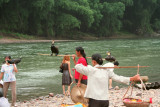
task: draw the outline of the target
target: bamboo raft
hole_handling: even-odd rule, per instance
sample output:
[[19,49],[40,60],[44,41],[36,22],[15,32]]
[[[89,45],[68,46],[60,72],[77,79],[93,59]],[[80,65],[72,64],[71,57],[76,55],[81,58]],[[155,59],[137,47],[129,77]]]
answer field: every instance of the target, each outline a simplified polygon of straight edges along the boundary
[[[36,53],[39,55],[47,56],[51,56],[51,54],[46,54]],[[61,57],[65,56],[69,56],[72,57],[74,55],[56,55]],[[92,58],[90,57],[85,57],[90,59]]]

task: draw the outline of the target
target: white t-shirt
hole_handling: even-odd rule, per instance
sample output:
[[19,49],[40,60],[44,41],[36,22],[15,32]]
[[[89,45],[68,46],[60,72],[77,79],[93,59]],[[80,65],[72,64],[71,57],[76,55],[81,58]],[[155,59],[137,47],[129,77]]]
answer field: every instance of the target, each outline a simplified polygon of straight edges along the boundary
[[0,107],[10,107],[10,105],[8,101],[5,97],[1,97],[0,100]]
[[[6,82],[11,82],[16,81],[15,75],[14,68],[13,64],[8,64],[10,65],[4,64],[3,64],[1,68],[1,72],[4,72],[4,76],[3,81]],[[16,65],[15,64],[15,66],[16,66]]]

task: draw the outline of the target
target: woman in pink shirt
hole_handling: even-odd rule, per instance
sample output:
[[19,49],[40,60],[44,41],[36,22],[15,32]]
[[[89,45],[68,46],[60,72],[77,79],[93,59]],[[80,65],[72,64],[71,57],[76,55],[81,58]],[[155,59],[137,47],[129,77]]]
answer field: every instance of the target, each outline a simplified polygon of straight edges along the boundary
[[[73,60],[75,65],[78,64],[84,64],[82,65],[87,66],[87,62],[86,55],[83,48],[81,47],[77,47],[76,50],[76,56],[74,55],[73,56]],[[80,87],[81,82],[82,83],[86,85],[87,85],[87,76],[86,76],[82,74],[81,74],[75,70],[75,74],[74,77],[78,87],[79,85]],[[77,62],[76,61],[75,57],[78,56],[77,57],[79,58]]]

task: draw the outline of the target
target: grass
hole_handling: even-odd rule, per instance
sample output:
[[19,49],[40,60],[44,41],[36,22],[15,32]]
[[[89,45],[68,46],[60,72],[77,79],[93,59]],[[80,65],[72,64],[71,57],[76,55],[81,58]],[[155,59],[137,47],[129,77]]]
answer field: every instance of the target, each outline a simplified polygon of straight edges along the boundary
[[139,36],[135,34],[125,31],[119,31],[117,32],[112,36],[108,38],[139,38]]
[[0,39],[4,38],[2,37],[4,36],[0,35]]
[[[79,32],[75,31],[71,31],[73,32],[69,32],[65,34],[71,34],[69,35],[60,36],[57,38],[53,38],[56,39],[74,39],[78,40],[76,39],[83,40],[96,40],[101,39],[114,38],[112,39],[116,38],[114,39],[121,38],[139,38],[139,36],[129,32],[125,31],[119,31],[114,34],[114,35],[106,37],[98,37],[94,34],[88,33]],[[4,30],[0,30],[0,39],[6,38],[9,39],[22,39],[20,40],[24,39],[28,40],[43,39],[52,39],[50,38],[45,37],[43,38],[35,35],[30,35],[19,33],[8,31]]]
[[14,34],[17,38],[22,39],[35,39],[35,37],[30,35],[23,34],[19,33],[11,33]]
[[36,36],[30,35],[19,33],[12,32],[10,31],[0,30],[0,35],[1,33],[0,38],[0,39],[4,38],[4,37],[18,39],[36,39]]

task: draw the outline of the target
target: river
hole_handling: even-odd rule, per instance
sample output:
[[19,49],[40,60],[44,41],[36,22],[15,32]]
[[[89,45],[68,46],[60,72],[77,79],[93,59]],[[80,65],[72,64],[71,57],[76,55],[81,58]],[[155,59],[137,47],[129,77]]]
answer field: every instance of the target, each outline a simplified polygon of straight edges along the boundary
[[[17,65],[19,71],[16,75],[17,81],[17,99],[20,101],[27,100],[38,97],[43,95],[47,95],[48,93],[52,92],[56,94],[58,93],[62,93],[61,83],[61,79],[62,75],[59,71],[59,67],[63,58],[58,56],[46,56],[38,55],[37,53],[49,54],[51,53],[50,49],[51,43],[15,43],[11,44],[0,44],[0,61],[3,63],[5,55],[11,55],[13,59],[21,57],[22,61]],[[55,45],[59,47],[60,54],[75,54],[75,47],[81,46],[85,49],[85,53],[89,56],[95,53],[100,53],[105,59],[106,55],[106,51],[110,51],[112,55],[118,60],[121,66],[137,66],[138,64],[141,66],[151,66],[147,68],[140,68],[140,75],[144,75],[149,76],[149,82],[160,81],[160,70],[159,72],[160,66],[160,39],[107,39],[109,40],[87,41],[64,42],[56,42]],[[115,73],[120,75],[127,76],[134,76],[137,72],[137,68],[123,68],[121,69],[115,69]],[[117,85],[121,87],[127,86],[119,83],[113,82],[114,87]],[[72,59],[71,60],[71,67],[74,67]],[[10,90],[8,94],[10,100],[11,97]],[[88,63],[91,64],[91,59],[88,59]],[[106,61],[103,62],[106,63]]]

